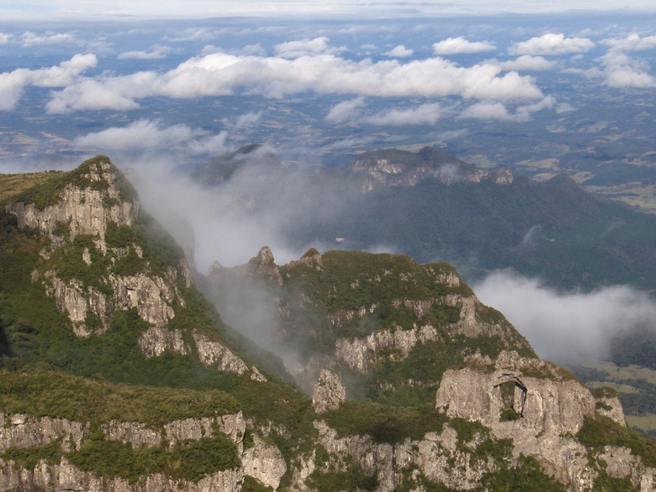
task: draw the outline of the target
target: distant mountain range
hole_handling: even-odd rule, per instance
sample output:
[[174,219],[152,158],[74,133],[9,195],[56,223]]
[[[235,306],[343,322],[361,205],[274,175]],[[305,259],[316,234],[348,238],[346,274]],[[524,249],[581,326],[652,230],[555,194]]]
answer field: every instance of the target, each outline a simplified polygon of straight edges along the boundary
[[[410,255],[421,261],[444,260],[455,264],[467,279],[473,280],[492,270],[510,268],[528,276],[537,276],[551,286],[569,289],[576,287],[591,289],[610,284],[629,284],[649,290],[656,289],[656,217],[585,191],[570,178],[560,174],[545,182],[538,182],[522,176],[517,177],[507,168],[479,169],[437,148],[427,147],[415,152],[393,149],[372,151],[355,156],[352,162],[337,167],[301,169],[317,182],[342,179],[343,190],[358,190],[360,195],[344,192],[344,205],[328,217],[317,212],[317,219],[287,225],[286,235],[297,249],[312,243],[327,245],[338,243],[340,248],[363,249],[389,249]],[[283,189],[285,177],[291,172],[298,173],[300,169],[281,166],[280,159],[265,147],[249,146],[195,169],[192,175],[205,185],[223,183],[239,169],[255,158],[267,164],[259,169],[271,169],[271,186]],[[254,210],[258,209],[258,196],[251,196],[248,201]]]

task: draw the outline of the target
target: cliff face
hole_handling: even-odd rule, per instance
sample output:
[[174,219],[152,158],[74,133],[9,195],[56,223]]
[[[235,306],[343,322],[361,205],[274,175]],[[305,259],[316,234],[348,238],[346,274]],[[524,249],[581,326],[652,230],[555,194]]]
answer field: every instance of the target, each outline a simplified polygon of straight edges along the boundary
[[[79,337],[104,334],[118,312],[135,312],[148,328],[141,333],[138,344],[146,357],[159,357],[170,354],[196,357],[205,366],[240,375],[251,372],[251,368],[210,332],[205,334],[190,326],[174,330],[169,326],[187,307],[184,292],[192,287],[191,271],[181,255],[175,261],[161,262],[143,236],[149,218],[143,216],[136,194],[124,177],[107,158],[98,157],[88,161],[71,173],[56,177],[56,183],[48,188],[25,193],[6,206],[6,213],[14,216],[19,230],[39,236],[39,259],[31,273],[32,282],[40,285],[70,322],[72,332]],[[263,379],[262,375],[253,368],[253,379]]]
[[368,192],[382,186],[387,187],[413,187],[425,180],[432,179],[447,184],[458,182],[469,182],[478,183],[485,181],[505,185],[513,182],[513,174],[509,168],[479,169],[456,158],[434,147],[426,147],[415,153],[393,149],[370,152],[360,155],[349,167],[349,171],[363,180],[362,190]]
[[[232,269],[216,267],[201,284],[220,312],[231,309],[231,320],[240,321],[261,347],[231,331],[195,288],[190,268],[170,238],[141,209],[136,195],[120,172],[103,156],[15,196],[0,209],[0,466],[0,490],[189,491],[290,490],[504,490],[510,482],[519,490],[656,490],[656,444],[627,430],[618,398],[609,390],[590,391],[558,366],[541,360],[501,313],[483,305],[450,265],[443,263],[419,264],[406,256],[310,250],[299,260],[278,267],[270,248],[264,248],[246,265]],[[257,368],[277,367],[267,349],[284,359],[296,382],[311,398]]]

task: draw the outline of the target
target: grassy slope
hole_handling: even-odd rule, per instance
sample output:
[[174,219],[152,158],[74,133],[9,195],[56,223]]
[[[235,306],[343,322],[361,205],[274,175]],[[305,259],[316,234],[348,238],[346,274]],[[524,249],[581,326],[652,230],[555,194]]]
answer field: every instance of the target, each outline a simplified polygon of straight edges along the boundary
[[47,172],[26,173],[12,174],[0,174],[0,203],[8,200],[18,195],[24,191],[30,188],[43,183],[62,174],[62,173],[55,171],[49,171]]
[[[42,286],[31,281],[31,272],[44,262],[37,254],[48,240],[35,233],[18,230],[13,216],[0,210],[0,301],[0,364],[10,368],[45,367],[112,382],[166,387],[225,390],[242,402],[245,413],[258,417],[293,423],[296,419],[295,412],[304,412],[308,401],[290,386],[275,381],[259,385],[248,379],[206,368],[193,358],[168,355],[147,360],[137,346],[138,334],[148,326],[133,312],[119,312],[113,317],[109,331],[104,335],[79,338],[73,335],[68,320],[56,307],[52,298],[47,297]],[[145,256],[154,271],[178,264],[183,255],[169,236],[145,215],[142,221],[133,228],[121,228],[107,233],[109,246],[121,246],[133,241],[143,247]],[[194,289],[181,289],[187,306],[178,308],[171,328],[194,329],[216,333],[229,331],[209,304]],[[93,280],[100,272],[90,271],[81,261],[77,245],[73,244],[59,252],[47,263],[65,276],[69,272],[71,277]],[[66,175],[58,175],[51,181],[23,192],[20,198],[36,200],[41,207],[56,200],[56,193],[69,182],[80,184],[84,165]],[[127,183],[119,183],[124,194],[134,192]],[[268,403],[261,405],[260,398]]]

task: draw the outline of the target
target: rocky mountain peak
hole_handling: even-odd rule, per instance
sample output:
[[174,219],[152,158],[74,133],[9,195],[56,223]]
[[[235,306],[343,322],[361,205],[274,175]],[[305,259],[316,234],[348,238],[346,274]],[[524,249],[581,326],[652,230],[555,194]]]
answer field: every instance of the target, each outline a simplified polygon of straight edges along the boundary
[[281,282],[280,272],[275,262],[275,259],[272,251],[269,246],[265,246],[260,249],[257,255],[249,260],[249,266],[251,267],[252,273],[258,276],[267,277],[272,279],[277,283]]
[[499,184],[509,184],[513,182],[513,175],[511,169],[503,167],[487,169],[480,169],[453,156],[438,147],[427,146],[416,152],[396,149],[387,149],[364,153],[359,155],[350,167],[350,171],[365,178],[363,191],[373,191],[377,186],[396,187],[413,187],[426,179],[433,179],[447,185],[459,182],[470,182],[479,183],[483,181],[489,181]]

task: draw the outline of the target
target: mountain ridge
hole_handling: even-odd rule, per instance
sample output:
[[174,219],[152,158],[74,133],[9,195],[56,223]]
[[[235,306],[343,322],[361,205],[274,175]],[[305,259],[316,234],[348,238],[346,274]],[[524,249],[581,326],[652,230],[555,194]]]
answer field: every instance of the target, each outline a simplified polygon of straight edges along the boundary
[[[264,248],[246,267],[216,270],[209,279],[198,278],[172,240],[141,208],[136,194],[108,158],[99,155],[65,176],[26,192],[0,209],[0,332],[3,337],[0,410],[0,488],[151,491],[168,490],[396,490],[429,488],[502,490],[509,480],[524,490],[599,490],[599,484],[621,483],[634,489],[653,482],[656,469],[650,458],[654,444],[626,429],[620,403],[611,391],[594,394],[557,366],[541,360],[501,314],[481,305],[451,265],[440,263],[420,265],[409,257],[352,252],[308,252],[297,261],[278,267],[271,251]],[[300,361],[310,366],[313,400],[266,370],[258,370],[264,347],[244,347],[254,340],[236,335],[195,286],[207,291],[223,276],[229,283],[216,291],[241,294],[236,283],[242,277],[271,289],[288,338],[315,348]],[[420,368],[436,365],[422,376]]]

